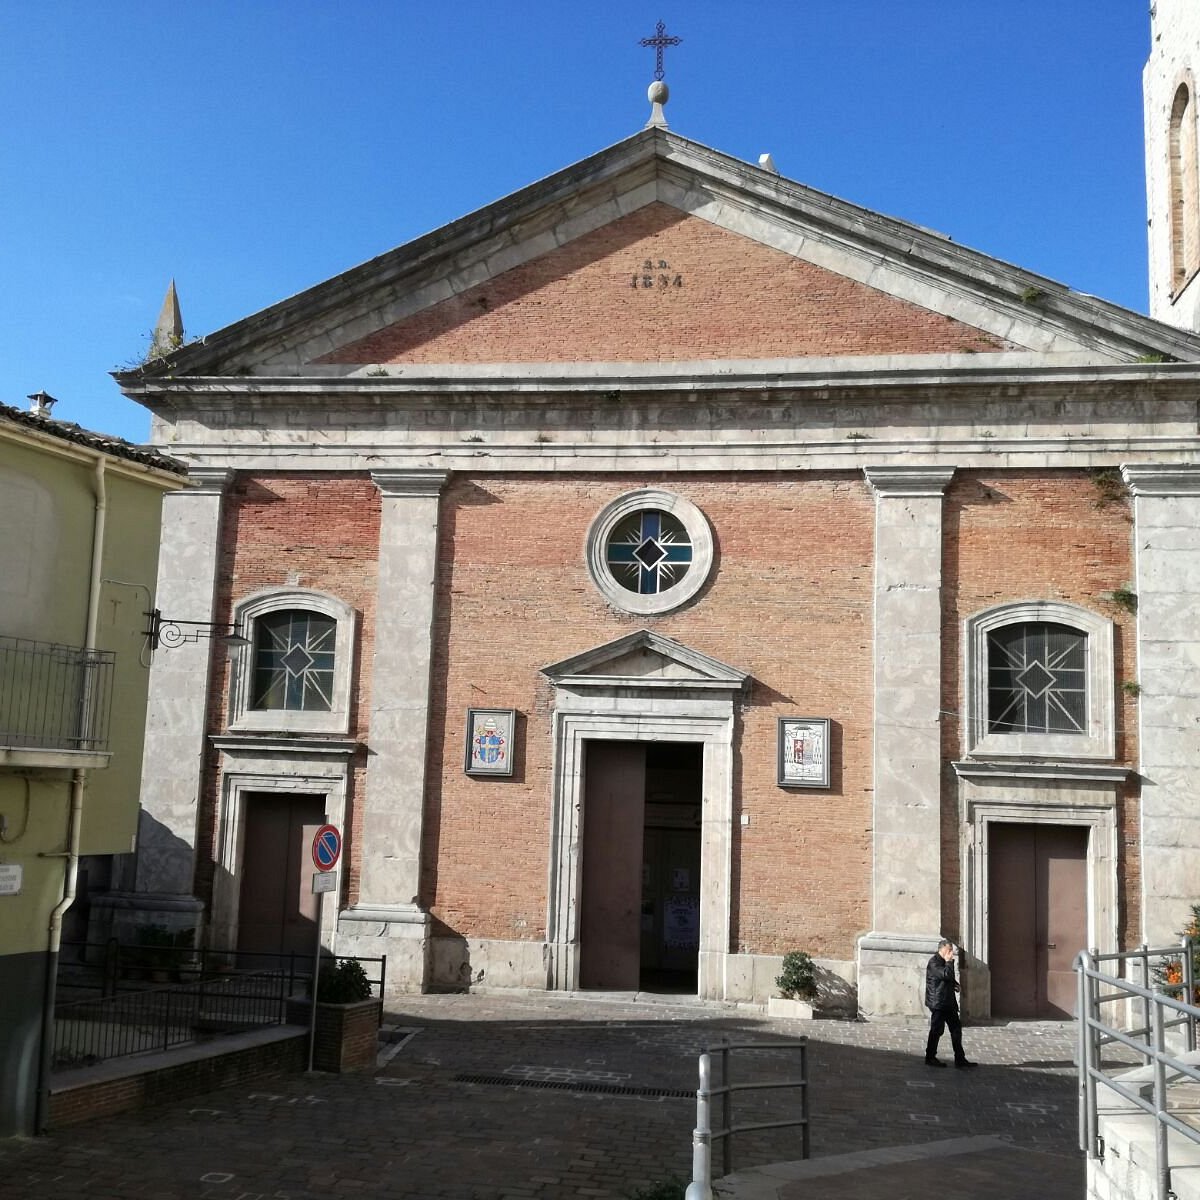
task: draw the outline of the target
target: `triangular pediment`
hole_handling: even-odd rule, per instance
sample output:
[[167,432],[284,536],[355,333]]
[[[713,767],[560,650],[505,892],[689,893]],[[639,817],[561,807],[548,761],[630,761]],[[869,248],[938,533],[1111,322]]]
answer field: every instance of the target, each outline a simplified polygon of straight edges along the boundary
[[210,377],[267,378],[394,378],[408,373],[530,364],[600,365],[685,362],[864,362],[954,356],[994,361],[1012,355],[1122,363],[1155,356],[1200,360],[1200,338],[973,251],[918,226],[874,213],[659,129],[647,130],[488,207],[118,378],[133,395],[154,378]]
[[671,639],[647,630],[641,630],[542,668],[542,672],[557,685],[609,687],[616,685],[631,687],[693,687],[724,690],[743,690],[749,681],[748,674]]

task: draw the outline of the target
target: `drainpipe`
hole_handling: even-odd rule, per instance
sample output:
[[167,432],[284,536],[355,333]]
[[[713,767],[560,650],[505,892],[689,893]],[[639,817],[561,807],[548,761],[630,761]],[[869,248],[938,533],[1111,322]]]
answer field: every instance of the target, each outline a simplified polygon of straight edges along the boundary
[[[44,992],[35,1131],[40,1134],[46,1131],[49,1114],[49,1092],[55,1025],[56,988],[63,919],[76,898],[80,837],[84,796],[87,782],[87,769],[73,770],[65,851],[42,856],[66,858],[62,898],[51,913],[48,931],[48,950]],[[107,503],[104,457],[98,456],[95,463],[95,499],[92,554],[84,650],[95,650],[98,630]],[[86,719],[90,715],[90,674],[85,677],[82,709]]]

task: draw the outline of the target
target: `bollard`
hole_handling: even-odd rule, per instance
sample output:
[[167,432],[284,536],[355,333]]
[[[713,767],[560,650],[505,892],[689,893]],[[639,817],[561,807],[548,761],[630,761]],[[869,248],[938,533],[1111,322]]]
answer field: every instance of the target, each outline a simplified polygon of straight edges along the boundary
[[696,1125],[693,1136],[693,1157],[692,1180],[685,1192],[685,1200],[712,1200],[711,1173],[711,1126],[709,1106],[710,1100],[711,1063],[709,1053],[702,1053],[699,1060],[699,1086],[697,1092],[697,1112]]

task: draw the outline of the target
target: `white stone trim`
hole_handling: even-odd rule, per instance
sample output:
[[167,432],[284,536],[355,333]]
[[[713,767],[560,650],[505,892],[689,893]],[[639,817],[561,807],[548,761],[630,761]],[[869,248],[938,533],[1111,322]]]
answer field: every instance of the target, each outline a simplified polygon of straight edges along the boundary
[[941,913],[940,833],[940,749],[941,603],[943,540],[943,495],[954,468],[904,464],[866,468],[864,472],[875,498],[873,604],[873,677],[874,681],[871,933],[858,943],[859,1006],[868,1014],[916,1014],[920,1006],[904,964],[914,944],[920,954],[939,926]]
[[1117,950],[1118,923],[1118,837],[1116,807],[1120,782],[1097,778],[1090,786],[1081,781],[1058,783],[1036,778],[1022,779],[1017,770],[1003,778],[988,780],[975,776],[960,778],[961,941],[970,965],[964,973],[967,1012],[976,1017],[989,1017],[991,1010],[988,929],[989,910],[987,829],[993,823],[1066,825],[1086,828],[1089,832],[1087,858],[1087,947],[1106,954]]
[[[713,535],[707,520],[699,508],[681,496],[658,488],[643,488],[625,494],[607,504],[596,516],[589,527],[585,542],[585,557],[589,573],[595,586],[614,607],[633,614],[648,615],[671,611],[690,600],[708,581],[713,563]],[[693,558],[689,569],[675,585],[655,595],[640,595],[625,588],[614,578],[605,560],[608,541],[614,528],[627,517],[645,510],[661,510],[675,517],[686,529],[692,544]]]
[[[1113,624],[1110,620],[1077,605],[1057,601],[1039,600],[1000,605],[969,616],[964,622],[963,699],[962,742],[965,753],[981,757],[1076,759],[1112,759],[1115,753],[1115,693],[1113,647]],[[1088,730],[1086,734],[995,734],[987,732],[988,712],[987,681],[988,635],[1001,627],[1027,622],[1060,624],[1074,628],[1087,635],[1087,711]]]
[[[730,955],[733,806],[733,734],[736,696],[740,695],[749,677],[720,663],[729,678],[724,694],[694,689],[688,672],[670,679],[667,687],[646,688],[643,676],[607,674],[604,687],[574,687],[567,677],[557,677],[553,668],[546,669],[556,688],[553,724],[554,754],[547,918],[548,986],[555,990],[576,990],[579,983],[579,911],[581,901],[585,742],[593,740],[696,742],[703,745],[701,843],[701,906],[697,993],[705,998],[725,999],[731,986],[726,976]],[[612,644],[624,652],[628,638]],[[565,661],[573,666],[579,657]]]
[[[280,588],[262,592],[240,600],[234,607],[234,624],[252,642],[234,659],[230,697],[229,728],[234,731],[345,734],[349,731],[350,692],[356,637],[357,613],[349,605],[329,594],[302,588]],[[256,622],[265,615],[286,610],[312,612],[329,617],[336,622],[333,689],[330,711],[255,709],[250,706],[254,674],[254,647],[256,643]]]
[[[217,843],[217,870],[214,877],[209,942],[214,948],[235,949],[237,941],[245,829],[245,798],[248,793],[313,794],[325,796],[325,820],[344,831],[348,783],[355,742],[330,743],[322,739],[294,739],[284,747],[278,742],[226,737],[210,739],[219,750],[221,783]],[[323,905],[321,939],[323,944],[332,947],[339,907],[337,902]],[[339,866],[339,895],[347,861],[344,856]]]

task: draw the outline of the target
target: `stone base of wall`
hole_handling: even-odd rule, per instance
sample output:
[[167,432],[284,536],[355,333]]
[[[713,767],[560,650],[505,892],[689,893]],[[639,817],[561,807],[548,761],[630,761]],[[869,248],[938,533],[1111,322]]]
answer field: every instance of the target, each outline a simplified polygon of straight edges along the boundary
[[52,1081],[47,1126],[52,1130],[226,1087],[260,1081],[303,1070],[307,1061],[307,1033],[303,1028],[285,1026],[258,1033],[240,1035],[202,1046],[191,1046],[157,1055],[116,1060],[93,1067],[55,1075]]
[[432,963],[430,989],[436,991],[468,991],[471,987],[512,988],[543,990],[549,986],[549,946],[541,941],[517,941],[455,937],[432,938]]
[[[432,939],[430,991],[467,991],[479,989],[517,989],[539,991],[550,990],[550,946],[545,942],[440,937]],[[724,994],[710,998],[735,1003],[766,1005],[771,996],[778,993],[774,982],[782,968],[782,955],[729,954],[724,957],[720,974],[724,984]],[[829,1016],[853,1016],[857,1010],[855,962],[847,960],[817,959],[820,1012]],[[389,958],[389,981],[393,974]]]
[[920,936],[873,931],[859,939],[858,1001],[860,1013],[868,1017],[924,1017],[925,970],[929,959],[937,950],[939,935]]

